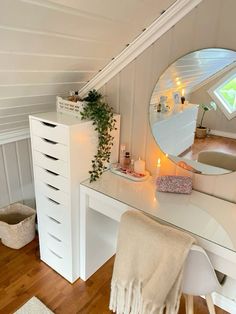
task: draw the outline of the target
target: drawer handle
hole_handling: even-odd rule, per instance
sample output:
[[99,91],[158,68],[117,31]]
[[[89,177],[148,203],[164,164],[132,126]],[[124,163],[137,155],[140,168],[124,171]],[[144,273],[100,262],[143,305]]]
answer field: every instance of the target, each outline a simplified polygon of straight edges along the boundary
[[62,240],[61,240],[55,236],[50,233],[47,234],[58,242],[62,242]]
[[42,124],[49,127],[54,128],[58,126],[47,122],[45,122],[41,121]]
[[49,159],[56,160],[54,161],[59,160],[58,158],[51,156],[47,154],[44,154],[45,157]]
[[60,203],[48,197],[47,197],[49,201],[57,205],[60,205]]
[[43,138],[44,141],[51,144],[55,145],[59,143],[45,138]]
[[55,187],[50,184],[46,183],[47,186],[52,189],[56,191],[59,191],[60,189]]
[[60,175],[50,170],[46,169],[45,170],[45,171],[53,175],[57,176]]
[[60,222],[50,216],[48,216],[49,219],[57,224],[62,224]]
[[50,248],[49,251],[57,257],[57,258],[61,259],[63,258],[52,250]]

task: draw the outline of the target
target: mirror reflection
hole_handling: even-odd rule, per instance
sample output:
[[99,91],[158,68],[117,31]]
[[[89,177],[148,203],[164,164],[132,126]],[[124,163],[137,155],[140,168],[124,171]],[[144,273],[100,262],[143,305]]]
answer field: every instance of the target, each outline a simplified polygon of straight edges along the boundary
[[151,97],[149,109],[149,115],[150,123],[153,135],[161,150],[168,155],[170,159],[182,167],[191,171],[204,174],[222,174],[236,171],[236,52],[228,49],[211,48],[197,51],[187,54],[171,64],[158,80]]

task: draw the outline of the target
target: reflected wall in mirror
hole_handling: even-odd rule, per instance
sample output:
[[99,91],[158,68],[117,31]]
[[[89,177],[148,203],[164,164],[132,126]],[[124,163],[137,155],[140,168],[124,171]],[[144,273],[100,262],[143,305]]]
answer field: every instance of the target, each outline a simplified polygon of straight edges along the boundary
[[225,174],[236,170],[236,52],[228,49],[210,48],[190,53],[180,58],[168,67],[158,80],[151,97],[149,109],[149,119],[153,135],[160,148],[169,158],[180,166],[191,171],[204,174]]

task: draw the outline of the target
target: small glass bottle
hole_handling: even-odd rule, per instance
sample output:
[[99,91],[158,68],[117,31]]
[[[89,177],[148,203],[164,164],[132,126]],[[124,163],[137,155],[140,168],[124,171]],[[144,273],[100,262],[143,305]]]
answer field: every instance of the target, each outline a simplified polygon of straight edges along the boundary
[[119,162],[121,167],[124,167],[124,162],[125,154],[125,150],[126,148],[124,144],[123,144],[121,145],[120,146],[120,153]]
[[126,152],[124,158],[124,168],[128,169],[130,165],[131,161],[130,154],[129,152]]

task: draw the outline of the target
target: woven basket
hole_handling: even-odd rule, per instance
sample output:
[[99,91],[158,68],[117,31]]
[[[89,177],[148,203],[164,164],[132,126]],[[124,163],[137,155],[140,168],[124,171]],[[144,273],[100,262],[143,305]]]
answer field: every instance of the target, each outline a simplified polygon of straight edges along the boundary
[[15,249],[19,249],[27,244],[33,240],[35,236],[35,221],[36,211],[29,207],[19,203],[15,203],[0,209],[0,237],[3,244],[11,248]]

